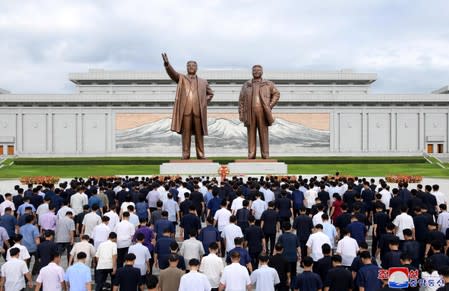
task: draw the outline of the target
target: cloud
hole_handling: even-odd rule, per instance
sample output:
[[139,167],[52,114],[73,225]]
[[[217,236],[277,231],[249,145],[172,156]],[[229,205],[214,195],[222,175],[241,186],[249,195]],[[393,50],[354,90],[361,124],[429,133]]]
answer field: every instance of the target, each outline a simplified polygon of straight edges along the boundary
[[3,1],[0,5],[0,61],[4,73],[0,78],[0,87],[19,93],[59,92],[73,92],[73,87],[66,76],[71,72],[84,72],[91,68],[101,68],[113,70],[161,70],[160,52],[166,51],[175,67],[183,68],[188,59],[198,60],[201,69],[214,68],[248,68],[255,63],[263,64],[266,70],[338,70],[344,68],[352,68],[360,72],[377,72],[379,79],[373,86],[373,92],[429,92],[448,83],[449,48],[449,28],[447,21],[449,14],[445,1],[388,1],[327,0],[323,1],[236,1],[214,0],[184,1],[86,1]]

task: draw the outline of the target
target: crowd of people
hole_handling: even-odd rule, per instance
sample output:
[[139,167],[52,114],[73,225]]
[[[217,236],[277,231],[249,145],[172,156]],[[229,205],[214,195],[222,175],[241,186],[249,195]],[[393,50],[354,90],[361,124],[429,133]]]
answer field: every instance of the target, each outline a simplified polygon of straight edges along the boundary
[[411,190],[405,181],[394,188],[383,180],[336,177],[315,177],[307,179],[300,176],[243,178],[235,177],[220,182],[214,177],[166,177],[78,178],[59,184],[28,185],[25,190],[18,185],[10,192],[0,195],[0,250],[5,260],[1,267],[0,290],[22,290],[27,287],[45,291],[64,290],[199,290],[266,290],[335,291],[356,290],[365,291],[390,290],[389,276],[394,268],[407,269],[407,283],[403,290],[449,290],[449,213],[447,209],[447,196],[440,191],[438,185],[418,185]]

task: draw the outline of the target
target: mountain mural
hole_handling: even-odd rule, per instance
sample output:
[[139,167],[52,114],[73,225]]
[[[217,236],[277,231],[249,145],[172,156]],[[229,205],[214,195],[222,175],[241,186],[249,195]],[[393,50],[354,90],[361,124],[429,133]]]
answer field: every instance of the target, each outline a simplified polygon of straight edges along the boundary
[[[181,139],[179,134],[170,131],[171,121],[170,117],[153,122],[145,124],[141,126],[116,132],[116,147],[119,152],[140,152],[142,151],[156,153],[160,151],[161,155],[178,154],[180,151]],[[330,143],[330,135],[329,131],[318,130],[306,127],[301,124],[291,122],[277,117],[275,123],[269,128],[270,140],[270,152],[288,155],[292,154],[296,151],[323,151],[328,150]],[[205,147],[207,153],[220,154],[242,154],[246,153],[247,145],[246,129],[239,120],[231,120],[223,118],[208,118],[208,125],[209,135],[205,137]]]

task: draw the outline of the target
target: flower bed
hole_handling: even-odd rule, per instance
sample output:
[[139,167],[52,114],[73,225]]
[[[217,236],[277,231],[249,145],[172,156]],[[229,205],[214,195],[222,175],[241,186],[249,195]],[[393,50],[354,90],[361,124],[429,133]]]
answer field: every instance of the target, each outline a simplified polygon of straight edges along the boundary
[[60,179],[59,177],[51,176],[26,176],[20,178],[20,182],[23,184],[56,184],[58,183]]
[[398,183],[402,182],[413,183],[418,183],[422,182],[422,176],[416,176],[398,175],[391,175],[386,177],[386,181],[392,183]]

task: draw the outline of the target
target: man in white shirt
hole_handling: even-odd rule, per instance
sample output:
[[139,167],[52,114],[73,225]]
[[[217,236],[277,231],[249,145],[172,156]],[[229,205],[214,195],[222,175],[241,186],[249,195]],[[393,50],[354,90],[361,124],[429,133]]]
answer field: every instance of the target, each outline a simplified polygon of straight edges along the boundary
[[101,222],[101,218],[96,212],[98,209],[98,204],[93,204],[92,208],[91,212],[90,212],[84,216],[82,223],[82,232],[80,233],[88,235],[92,238],[92,232],[95,226],[99,225]]
[[80,242],[75,243],[73,247],[70,252],[69,266],[71,266],[73,261],[77,257],[79,253],[84,253],[85,257],[83,257],[83,263],[90,268],[91,266],[92,258],[95,257],[95,253],[96,255],[95,249],[93,245],[89,243],[89,236],[85,235],[83,235]]
[[314,226],[318,224],[323,224],[322,215],[324,214],[323,209],[324,211],[324,208],[322,204],[319,204],[317,207],[318,212],[313,216],[312,221]]
[[61,219],[67,215],[65,214],[69,211],[73,213],[75,213],[74,210],[67,205],[69,203],[65,200],[63,200],[64,205],[58,210],[57,214],[57,218],[60,219]]
[[212,289],[218,288],[220,283],[220,279],[224,269],[224,264],[223,259],[217,256],[218,248],[219,248],[218,243],[214,242],[209,245],[209,255],[203,257],[201,261],[200,268],[200,272],[206,275],[208,279]]
[[343,238],[338,242],[337,247],[337,251],[336,249],[337,254],[341,255],[342,259],[342,265],[347,267],[351,266],[354,259],[357,255],[357,253],[359,249],[359,247],[356,240],[350,237],[350,232],[346,231],[348,230],[343,229],[342,231],[341,229],[341,235]]
[[92,240],[93,238],[95,248],[99,248],[97,247],[103,242],[107,240],[111,231],[108,225],[110,218],[107,216],[103,216],[102,218],[101,216],[102,223],[94,227],[93,231],[92,232]]
[[26,247],[21,244],[23,237],[21,234],[16,234],[14,238],[13,239],[14,241],[14,245],[10,248],[7,251],[6,257],[6,261],[8,261],[11,259],[10,250],[13,248],[17,248],[20,250],[19,259],[25,261],[29,259],[30,259],[30,255]]
[[1,203],[0,204],[0,216],[3,216],[5,213],[5,209],[9,207],[10,207],[13,212],[15,211],[15,206],[13,202],[12,201],[12,194],[10,193],[6,193],[4,196],[5,200]]
[[315,191],[312,187],[305,192],[304,193],[304,207],[308,208],[306,209],[311,209],[315,202],[315,200],[317,197],[317,191]]
[[439,231],[443,233],[444,234],[446,234],[446,231],[449,227],[449,212],[447,212],[447,205],[445,204],[440,204],[439,206],[441,211],[438,215],[437,224],[438,222]]
[[132,238],[135,232],[135,228],[133,224],[128,221],[130,215],[127,211],[123,213],[123,218],[121,222],[117,224],[115,231],[117,235],[117,265],[120,269],[123,265],[125,257],[128,252],[128,249],[132,242]]
[[83,212],[83,206],[88,204],[88,197],[84,192],[86,187],[82,186],[80,188],[79,186],[78,192],[72,195],[70,199],[70,205],[71,207],[74,211],[75,216],[78,214]]
[[180,255],[184,256],[186,266],[188,266],[191,259],[194,259],[201,260],[201,258],[204,254],[205,253],[204,248],[202,242],[196,239],[197,233],[196,229],[192,229],[189,234],[190,234],[190,238],[189,239],[184,241],[180,249]]
[[135,236],[137,241],[134,245],[130,245],[128,253],[133,253],[136,257],[136,261],[135,259],[133,267],[140,269],[142,286],[143,285],[145,281],[145,276],[150,270],[150,264],[149,260],[151,259],[151,255],[149,251],[148,247],[144,246],[143,243],[145,239],[145,237],[143,233],[139,233]]
[[167,196],[167,200],[163,203],[162,210],[168,212],[168,220],[175,223],[178,221],[179,221],[179,206],[177,202],[173,200],[173,195],[172,193],[168,193]]
[[252,203],[251,208],[252,212],[256,220],[258,225],[260,225],[260,220],[263,212],[267,209],[268,209],[268,205],[267,202],[262,200],[260,192],[258,192],[255,194],[256,200]]
[[274,268],[268,266],[268,260],[269,260],[268,256],[264,256],[260,255],[259,258],[259,268],[254,271],[250,276],[251,282],[255,286],[255,290],[258,291],[274,290],[274,286],[280,283],[279,276],[277,272]]
[[190,272],[182,276],[180,282],[178,291],[211,291],[211,286],[207,277],[203,274],[198,272],[200,261],[197,259],[190,259],[189,264]]
[[260,188],[260,192],[262,192],[264,196],[264,200],[267,204],[268,203],[275,200],[275,196],[273,191],[271,190],[269,186],[270,186],[268,182],[267,182],[262,186],[264,187]]
[[222,232],[224,228],[228,225],[230,220],[229,220],[232,215],[230,211],[226,208],[227,206],[227,202],[224,198],[223,201],[221,203],[221,209],[217,210],[214,216],[214,220],[216,225],[219,232]]
[[393,223],[396,227],[396,236],[398,236],[400,240],[404,240],[403,230],[406,229],[411,229],[413,233],[413,237],[415,237],[415,229],[413,219],[410,215],[407,214],[407,207],[402,205],[401,210],[401,214],[397,216],[396,217],[393,222]]
[[238,197],[237,197],[232,201],[231,210],[233,215],[236,215],[237,211],[242,208],[243,208],[243,201],[245,200],[243,196],[243,192],[239,189],[237,192]]
[[222,276],[220,280],[219,291],[227,290],[250,290],[251,286],[251,280],[247,268],[243,266],[239,263],[240,259],[240,254],[237,252],[231,252],[231,261],[232,263],[224,268]]
[[117,246],[116,242],[117,238],[117,234],[115,232],[111,232],[107,241],[100,244],[96,252],[95,256],[97,260],[97,265],[96,269],[95,276],[96,291],[100,291],[103,290],[104,283],[105,283],[108,275],[115,275],[117,268]]
[[41,269],[38,276],[36,280],[36,286],[35,290],[39,290],[42,286],[42,291],[56,291],[65,290],[64,273],[64,269],[59,265],[61,260],[60,253],[52,254],[52,261],[46,266]]
[[243,237],[243,234],[240,227],[235,224],[237,220],[236,216],[231,216],[229,221],[231,222],[225,227],[221,233],[221,237],[224,239],[226,250],[226,252],[228,252],[234,248],[235,248],[234,239],[237,237]]
[[437,205],[444,204],[448,205],[447,204],[447,199],[445,194],[439,191],[439,186],[438,184],[434,184],[432,187],[433,192],[430,194],[433,194],[435,197],[437,201]]
[[1,271],[0,286],[4,286],[4,290],[21,290],[26,288],[24,277],[25,276],[28,282],[28,287],[31,288],[33,287],[31,274],[28,270],[26,263],[22,260],[19,259],[20,252],[19,248],[11,248],[10,253],[11,259],[5,263],[1,267]]
[[390,191],[388,190],[390,189],[389,186],[384,187],[386,188],[381,188],[383,189],[379,192],[382,196],[381,201],[387,208],[389,206],[390,202],[392,196]]
[[116,227],[120,220],[120,219],[117,213],[116,212],[115,208],[111,208],[110,211],[109,211],[106,213],[104,215],[110,218],[108,225],[112,232],[113,231],[114,231]]
[[186,184],[184,181],[179,187],[177,190],[178,190],[178,193],[179,203],[182,203],[185,199],[185,195],[183,194],[188,193],[190,194],[192,192],[184,186],[186,186]]
[[307,254],[313,258],[314,262],[315,262],[322,258],[323,256],[321,246],[326,243],[330,245],[331,245],[331,243],[327,235],[323,233],[323,227],[320,223],[315,226],[315,232],[309,236],[309,238],[307,242],[306,241],[307,250]]

